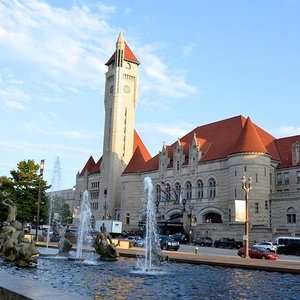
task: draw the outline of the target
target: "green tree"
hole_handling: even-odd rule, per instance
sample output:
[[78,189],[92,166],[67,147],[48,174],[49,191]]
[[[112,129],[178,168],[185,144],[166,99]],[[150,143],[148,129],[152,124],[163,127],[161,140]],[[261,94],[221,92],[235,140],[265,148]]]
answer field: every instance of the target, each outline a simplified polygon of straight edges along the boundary
[[[22,222],[26,222],[24,221],[35,223],[35,219],[37,214],[37,204],[38,198],[39,188],[41,188],[41,203],[45,203],[46,199],[45,191],[50,187],[46,185],[48,184],[44,181],[39,171],[40,166],[33,161],[35,160],[25,160],[18,163],[17,169],[10,172],[11,175],[9,186],[12,186],[12,189],[8,189],[9,197],[16,203],[17,207],[17,219]],[[40,215],[40,219],[45,218],[46,213],[44,208],[41,207]]]
[[7,198],[11,197],[13,190],[13,184],[11,180],[7,177],[5,176],[1,176],[0,179],[0,223],[7,220],[7,210],[6,205],[5,207],[1,202]]
[[59,221],[63,222],[61,223],[66,223],[69,218],[71,217],[71,213],[69,205],[68,205],[63,197],[58,195],[54,195],[53,198],[49,197],[48,202],[48,207],[50,207],[51,200],[52,202],[52,213],[51,220],[54,220],[54,215],[56,212],[59,216]]

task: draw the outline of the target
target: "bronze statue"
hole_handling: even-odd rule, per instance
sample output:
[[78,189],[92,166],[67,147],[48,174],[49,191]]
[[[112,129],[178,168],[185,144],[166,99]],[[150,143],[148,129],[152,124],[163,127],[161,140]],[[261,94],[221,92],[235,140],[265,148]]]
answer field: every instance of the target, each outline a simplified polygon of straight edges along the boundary
[[65,234],[66,228],[63,226],[59,226],[61,227],[56,228],[56,230],[59,236],[58,249],[59,249],[58,254],[58,255],[65,256],[69,255],[69,252],[73,245],[72,244],[66,237],[65,239]]
[[9,199],[5,199],[2,203],[9,208],[8,217],[6,222],[4,222],[4,226],[0,229],[0,257],[7,261],[14,261],[18,267],[27,267],[37,263],[37,258],[39,253],[35,246],[35,243],[30,243],[28,239],[25,236],[22,223],[16,221],[16,206],[14,202]]
[[116,248],[119,244],[119,242],[116,244],[113,243],[110,235],[107,231],[105,225],[103,224],[100,229],[100,231],[97,235],[95,242],[95,249],[102,259],[107,260],[117,260],[119,256],[118,252],[117,252]]
[[4,200],[3,199],[2,204],[8,207],[8,213],[7,222],[12,223],[10,222],[16,221],[16,213],[17,209],[15,203],[10,199],[8,198]]

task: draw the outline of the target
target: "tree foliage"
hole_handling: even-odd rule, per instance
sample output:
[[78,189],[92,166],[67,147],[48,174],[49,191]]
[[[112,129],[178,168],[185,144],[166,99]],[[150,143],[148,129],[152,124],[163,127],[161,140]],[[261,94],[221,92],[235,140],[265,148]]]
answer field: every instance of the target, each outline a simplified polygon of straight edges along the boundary
[[[0,177],[2,185],[1,190],[1,199],[9,198],[15,202],[17,207],[17,219],[22,222],[30,222],[35,223],[35,219],[37,214],[37,203],[38,199],[39,189],[40,187],[41,195],[41,203],[45,203],[46,199],[45,191],[49,188],[44,180],[39,171],[40,166],[33,161],[35,160],[26,160],[17,163],[17,169],[10,172],[11,176],[10,178],[4,177]],[[45,208],[41,205],[40,215],[40,219],[45,218],[46,214]],[[3,220],[3,215],[0,215],[2,221],[6,219],[5,217]],[[4,209],[7,217],[7,212],[4,207]],[[1,212],[3,211],[1,206]]]

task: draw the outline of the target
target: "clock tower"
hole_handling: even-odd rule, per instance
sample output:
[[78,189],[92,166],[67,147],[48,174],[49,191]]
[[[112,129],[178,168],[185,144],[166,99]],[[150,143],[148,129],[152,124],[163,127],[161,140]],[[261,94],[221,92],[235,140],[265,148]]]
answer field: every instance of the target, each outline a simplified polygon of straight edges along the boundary
[[102,202],[104,207],[100,207],[100,211],[105,210],[105,214],[109,215],[113,218],[117,218],[121,195],[120,177],[125,168],[133,155],[134,143],[135,114],[137,102],[138,84],[138,70],[139,62],[125,41],[122,32],[121,32],[116,43],[116,50],[106,64],[109,68],[106,74],[105,95],[104,101],[105,111],[105,117],[102,161],[100,179],[100,206]]

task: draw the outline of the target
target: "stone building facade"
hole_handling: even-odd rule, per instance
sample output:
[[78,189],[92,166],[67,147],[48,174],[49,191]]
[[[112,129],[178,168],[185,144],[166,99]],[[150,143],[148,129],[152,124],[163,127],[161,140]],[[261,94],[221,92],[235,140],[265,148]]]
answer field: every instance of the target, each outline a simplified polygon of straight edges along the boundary
[[157,219],[161,231],[165,233],[185,232],[189,234],[191,239],[197,236],[210,236],[215,239],[226,235],[241,240],[244,234],[244,224],[235,220],[236,215],[235,200],[244,200],[245,196],[241,181],[242,176],[252,177],[252,189],[250,193],[250,241],[268,239],[281,235],[300,236],[299,216],[300,210],[300,135],[277,139],[252,122],[249,117],[238,116],[197,127],[170,145],[164,145],[157,155],[152,158],[134,128],[135,112],[137,101],[138,73],[138,61],[120,34],[116,46],[116,51],[107,63],[106,86],[104,99],[105,113],[105,129],[102,157],[96,162],[91,156],[76,178],[76,201],[80,204],[80,196],[86,188],[89,192],[94,219],[111,218],[121,220],[125,231],[132,231],[142,229],[145,219],[145,212],[141,201],[144,188],[144,178],[151,177],[154,191],[153,196],[157,211]]

